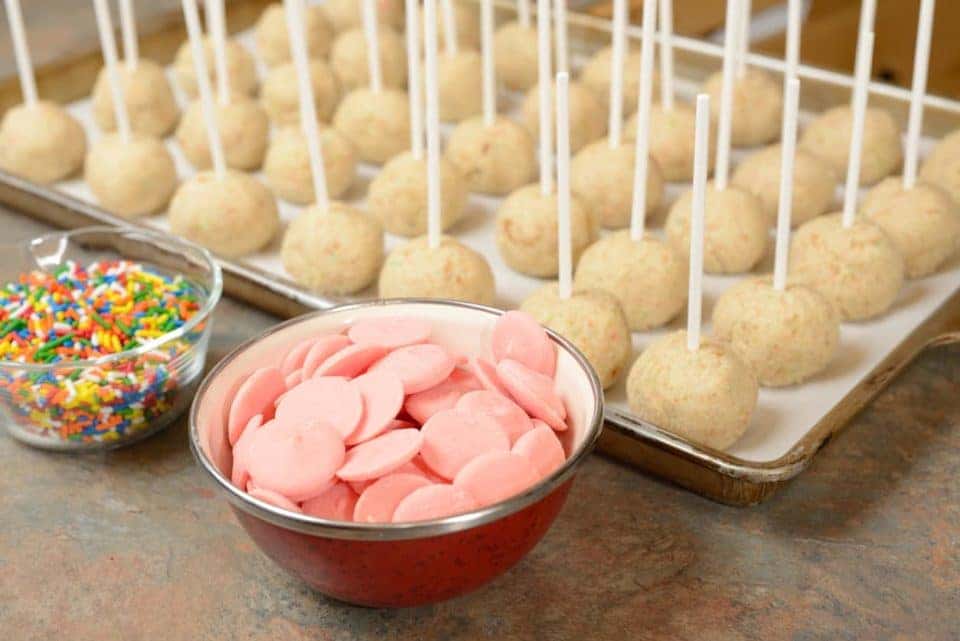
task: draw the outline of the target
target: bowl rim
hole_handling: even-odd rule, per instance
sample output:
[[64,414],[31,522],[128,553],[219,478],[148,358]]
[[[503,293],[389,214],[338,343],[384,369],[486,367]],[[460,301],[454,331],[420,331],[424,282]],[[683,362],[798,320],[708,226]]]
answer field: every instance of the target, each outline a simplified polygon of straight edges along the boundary
[[587,378],[595,401],[593,414],[589,417],[585,426],[586,432],[580,444],[557,470],[520,494],[481,509],[440,519],[406,523],[363,523],[329,520],[291,512],[251,497],[222,475],[200,445],[198,416],[201,402],[213,380],[241,353],[257,342],[289,327],[326,315],[377,307],[417,304],[462,308],[494,317],[502,316],[506,311],[483,305],[449,299],[397,298],[350,303],[302,315],[280,323],[238,345],[214,366],[198,387],[190,410],[188,434],[191,451],[200,466],[226,494],[230,504],[250,515],[285,529],[326,538],[365,541],[386,541],[419,539],[454,533],[487,524],[505,517],[541,500],[571,478],[578,466],[592,451],[602,430],[604,413],[604,394],[598,377],[583,354],[568,340],[549,329],[545,328],[551,339],[562,349],[570,354]]
[[185,254],[185,250],[197,253],[210,271],[212,284],[200,309],[186,322],[178,328],[146,342],[135,348],[91,359],[48,363],[29,363],[0,359],[0,368],[30,372],[46,372],[66,368],[100,367],[111,363],[146,354],[173,340],[177,339],[192,331],[202,322],[208,319],[222,296],[223,278],[220,266],[209,251],[196,244],[160,231],[131,226],[94,225],[65,231],[51,232],[13,243],[0,243],[0,252],[7,251],[17,248],[28,248],[54,240],[69,241],[72,237],[94,232],[117,236],[131,234],[146,237],[138,240],[168,251],[172,250],[180,254]]

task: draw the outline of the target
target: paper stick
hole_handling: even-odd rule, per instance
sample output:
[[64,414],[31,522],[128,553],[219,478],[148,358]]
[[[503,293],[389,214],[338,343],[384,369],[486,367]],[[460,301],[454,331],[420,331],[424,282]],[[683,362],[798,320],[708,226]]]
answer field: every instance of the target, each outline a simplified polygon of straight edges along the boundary
[[784,76],[786,81],[797,76],[797,70],[799,66],[800,50],[800,40],[802,0],[788,0],[788,19],[787,28],[786,51],[785,56],[786,70]]
[[738,21],[740,16],[740,0],[727,0],[721,98],[718,129],[716,165],[714,182],[716,190],[722,190],[726,188],[729,170],[729,159],[731,140],[733,94],[735,78],[735,71],[734,67],[736,51]]
[[9,23],[23,100],[26,105],[31,106],[37,102],[37,89],[25,31],[21,8],[19,0],[4,0]]
[[420,60],[420,19],[419,0],[406,0],[406,36],[408,71],[408,94],[411,118],[411,153],[414,158],[419,160],[423,158],[424,151],[423,94]]
[[747,68],[747,57],[749,53],[750,38],[752,11],[752,0],[741,0],[741,10],[739,24],[737,55],[737,77],[741,78],[745,75]]
[[517,5],[518,23],[525,29],[529,29],[531,26],[531,13],[530,0],[518,0]]
[[316,206],[325,213],[329,208],[329,197],[326,185],[326,177],[318,127],[314,92],[310,75],[309,60],[304,29],[305,22],[303,0],[285,0],[287,26],[293,59],[297,75],[300,113],[301,129],[307,144]]
[[611,70],[610,78],[609,105],[608,141],[611,149],[617,148],[620,144],[623,124],[623,98],[624,64],[626,53],[626,38],[627,6],[626,0],[614,0],[613,9]]
[[556,67],[558,72],[569,72],[568,51],[567,24],[567,9],[566,0],[554,0],[555,44]]
[[116,44],[110,11],[106,0],[94,0],[94,6],[99,37],[109,83],[114,114],[118,132],[124,142],[129,142],[131,133],[130,122],[124,98],[122,83],[119,75]]
[[539,153],[541,193],[545,196],[553,192],[552,143],[553,132],[552,121],[551,97],[552,79],[550,47],[551,28],[550,21],[550,0],[537,0],[538,61],[539,123]]
[[426,60],[425,70],[426,82],[426,120],[427,142],[428,192],[428,244],[430,248],[437,248],[440,244],[442,230],[441,223],[441,192],[439,163],[440,151],[439,110],[437,56],[437,0],[425,0],[425,20]]
[[[861,9],[860,13],[857,37],[858,54],[859,56],[859,48],[865,37],[868,32],[873,32],[874,28],[876,8],[876,0],[861,0]],[[852,107],[855,95],[851,94],[851,107]],[[858,63],[855,63],[856,70]]]
[[635,142],[635,163],[633,181],[633,194],[631,218],[631,236],[634,241],[640,241],[644,235],[646,204],[646,191],[649,151],[649,131],[652,96],[652,83],[655,29],[657,16],[657,0],[645,0],[642,27],[640,84],[638,100],[637,131]]
[[217,88],[217,100],[222,106],[230,103],[230,81],[227,61],[226,46],[227,41],[224,10],[223,0],[205,0],[205,10],[208,32],[211,38],[213,48]]
[[569,73],[559,72],[556,79],[556,119],[557,123],[556,134],[557,163],[558,243],[558,291],[560,299],[569,299],[572,294],[572,257],[570,163],[569,98]]
[[371,92],[380,93],[383,87],[378,30],[377,0],[362,0],[363,22],[367,51],[368,72]]
[[492,0],[481,0],[481,31],[482,41],[483,107],[484,123],[487,128],[495,124],[497,108],[494,41],[494,13]]
[[786,85],[781,141],[781,168],[775,250],[775,259],[773,287],[781,291],[786,287],[789,241],[792,217],[792,195],[797,127],[800,80],[790,77]]
[[664,110],[672,110],[674,105],[674,63],[673,40],[673,0],[661,0],[659,17],[661,37],[660,54],[660,69],[661,105]]
[[857,64],[856,66],[852,128],[848,156],[848,168],[845,189],[843,215],[843,225],[846,229],[852,226],[855,216],[859,184],[865,115],[868,99],[868,90],[866,85],[869,79],[872,63],[872,55],[874,40],[874,32],[867,32],[858,47]]
[[443,23],[445,48],[447,55],[451,57],[456,55],[458,51],[458,38],[456,18],[452,0],[441,0],[441,7]]
[[133,4],[133,0],[119,0],[121,28],[123,40],[124,54],[124,58],[127,69],[132,70],[136,68],[139,56],[136,19]]
[[197,83],[213,167],[217,176],[222,178],[226,173],[226,165],[216,114],[203,46],[203,39],[197,7],[196,0],[181,0],[185,19]]
[[708,166],[710,115],[710,100],[708,94],[698,94],[696,101],[694,166],[690,226],[690,254],[688,292],[687,346],[690,351],[698,350],[700,345],[702,306],[702,291],[704,248],[704,226],[706,203],[706,188],[708,173]]
[[920,9],[915,51],[911,94],[903,176],[903,189],[912,189],[916,182],[920,137],[922,132],[923,110],[923,101],[926,91],[932,29],[935,6],[935,0],[922,0]]

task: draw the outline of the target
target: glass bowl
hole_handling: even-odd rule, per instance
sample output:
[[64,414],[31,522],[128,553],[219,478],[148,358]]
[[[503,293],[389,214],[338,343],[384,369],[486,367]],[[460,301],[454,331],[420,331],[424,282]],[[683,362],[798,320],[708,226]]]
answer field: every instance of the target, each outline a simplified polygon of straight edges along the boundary
[[199,465],[228,501],[242,526],[264,553],[276,563],[320,592],[346,602],[375,607],[404,607],[439,601],[472,591],[510,569],[532,549],[546,533],[563,506],[577,470],[592,449],[603,425],[603,394],[598,379],[582,354],[561,336],[548,332],[558,349],[556,388],[566,405],[571,428],[558,434],[568,456],[562,466],[523,493],[474,511],[431,521],[390,524],[333,521],[283,510],[254,498],[231,483],[232,454],[226,430],[226,417],[230,402],[247,375],[257,368],[276,363],[295,344],[310,336],[339,332],[357,320],[378,317],[408,316],[429,320],[433,326],[431,340],[440,343],[452,353],[466,357],[484,352],[500,310],[467,303],[437,300],[390,300],[347,305],[302,316],[281,324],[239,346],[209,373],[200,387],[190,413],[190,445]]
[[133,228],[91,227],[70,231],[52,233],[23,242],[0,247],[0,281],[5,284],[16,281],[21,274],[36,270],[52,272],[70,260],[83,267],[97,260],[126,259],[165,276],[182,275],[197,293],[199,308],[181,327],[151,339],[131,349],[95,359],[67,361],[45,364],[22,363],[0,359],[0,419],[13,437],[32,446],[54,450],[80,451],[115,448],[142,439],[168,426],[190,403],[204,366],[211,326],[210,314],[221,296],[222,284],[221,270],[206,250],[162,233]]

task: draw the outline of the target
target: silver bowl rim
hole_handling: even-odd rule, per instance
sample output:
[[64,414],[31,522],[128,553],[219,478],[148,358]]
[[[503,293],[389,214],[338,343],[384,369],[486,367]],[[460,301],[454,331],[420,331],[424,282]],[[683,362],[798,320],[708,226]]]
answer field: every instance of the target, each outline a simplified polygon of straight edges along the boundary
[[229,479],[222,475],[201,447],[198,420],[199,408],[210,384],[237,356],[255,343],[289,327],[325,315],[381,306],[418,304],[464,308],[492,316],[501,316],[505,311],[483,305],[444,299],[400,298],[347,304],[302,315],[278,324],[238,345],[211,370],[200,384],[189,412],[189,441],[191,450],[198,464],[226,496],[231,505],[254,517],[285,529],[326,538],[365,541],[390,541],[428,538],[467,530],[493,522],[515,513],[544,498],[572,477],[577,467],[589,454],[595,445],[603,426],[604,395],[598,377],[583,354],[565,338],[548,329],[548,335],[558,346],[572,356],[588,379],[595,402],[593,415],[589,418],[584,437],[576,449],[557,470],[524,492],[492,505],[471,512],[429,521],[394,524],[362,523],[328,520],[290,512],[253,498],[233,485]]

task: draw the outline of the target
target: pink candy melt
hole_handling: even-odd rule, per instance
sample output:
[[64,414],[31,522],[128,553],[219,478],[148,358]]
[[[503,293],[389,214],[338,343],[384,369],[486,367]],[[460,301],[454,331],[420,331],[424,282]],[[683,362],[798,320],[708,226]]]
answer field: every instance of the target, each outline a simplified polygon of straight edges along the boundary
[[305,358],[310,349],[320,338],[313,337],[302,341],[293,346],[284,357],[281,363],[280,370],[286,376],[296,370],[302,368]]
[[496,372],[496,366],[488,360],[479,357],[475,357],[470,360],[470,366],[473,372],[482,385],[484,389],[496,392],[502,395],[509,397],[509,393],[500,382]]
[[228,435],[231,446],[236,443],[249,420],[256,415],[273,416],[273,401],[286,391],[285,377],[277,367],[267,367],[255,371],[250,376],[239,388],[230,406],[228,417]]
[[431,520],[468,512],[479,507],[478,502],[466,491],[461,488],[448,484],[432,484],[413,491],[400,502],[393,515],[393,522],[407,522]]
[[314,376],[338,376],[352,378],[364,372],[375,362],[380,359],[389,351],[385,348],[377,345],[354,344],[344,348],[327,359],[314,371]]
[[538,425],[528,432],[522,435],[513,445],[512,452],[526,457],[531,463],[537,472],[540,478],[545,478],[561,467],[566,459],[563,447],[555,433],[547,424],[537,421]]
[[300,507],[295,503],[291,501],[284,496],[275,492],[259,487],[254,486],[247,489],[247,493],[252,497],[277,507],[293,512],[301,512]]
[[303,502],[301,506],[302,511],[307,515],[328,520],[347,521],[352,519],[358,496],[348,484],[338,481],[320,495]]
[[451,374],[457,362],[441,347],[433,344],[404,346],[390,353],[372,367],[370,371],[390,371],[399,377],[403,383],[406,394],[412,394],[429,389],[441,383]]
[[321,377],[307,380],[285,394],[276,409],[276,419],[283,424],[294,426],[310,425],[318,420],[332,427],[344,438],[350,436],[360,423],[364,410],[361,392],[355,384],[345,378],[339,377]]
[[498,377],[513,398],[530,416],[541,419],[558,432],[568,429],[564,421],[566,412],[562,401],[553,389],[553,380],[535,371],[516,361],[507,359],[500,362],[497,367]]
[[349,338],[338,334],[323,336],[315,341],[305,356],[302,367],[303,375],[304,379],[310,378],[316,372],[317,368],[321,365],[330,357],[341,350],[349,346],[351,342]]
[[375,523],[386,523],[391,521],[397,506],[407,495],[420,488],[430,485],[430,481],[420,475],[398,472],[383,477],[371,484],[365,489],[357,502],[353,515],[353,520],[360,522]]
[[404,402],[404,392],[402,383],[396,376],[389,372],[376,373],[372,372],[361,376],[353,380],[353,384],[358,388],[363,401],[364,410],[362,419],[358,427],[346,440],[347,445],[354,445],[374,438],[391,427]]
[[472,415],[456,410],[446,410],[435,415],[422,427],[423,441],[421,455],[426,463],[434,472],[447,479],[453,479],[459,470],[472,459],[482,454],[494,451],[509,451],[510,445],[509,437],[492,418],[484,415]]
[[481,506],[490,505],[525,491],[536,483],[539,478],[531,462],[524,456],[508,452],[492,452],[473,459],[459,471],[454,481],[454,485],[466,491],[476,499]]
[[422,439],[420,431],[413,429],[397,429],[353,447],[347,454],[343,464],[337,473],[340,478],[347,481],[361,481],[373,479],[392,472],[415,457],[420,450]]
[[327,489],[344,460],[345,451],[342,439],[335,430],[322,424],[317,424],[304,428],[289,428],[276,424],[258,429],[245,454],[250,476],[256,486],[276,492],[296,502],[315,497]]
[[498,362],[505,359],[515,360],[548,377],[553,377],[556,365],[556,348],[543,328],[531,315],[518,311],[509,311],[499,318],[492,333],[491,347],[494,358]]
[[441,411],[453,408],[461,397],[468,392],[479,390],[482,386],[478,379],[469,372],[455,368],[447,379],[432,388],[410,395],[404,404],[404,408],[411,417],[423,424],[435,414]]
[[391,349],[425,342],[430,336],[432,329],[430,323],[419,319],[395,317],[379,318],[360,321],[351,326],[348,332],[349,338],[355,343],[363,343],[379,345]]
[[470,392],[461,397],[455,408],[468,414],[482,414],[494,419],[509,437],[511,443],[515,443],[519,437],[533,428],[533,423],[525,411],[513,401],[498,393],[485,390]]

